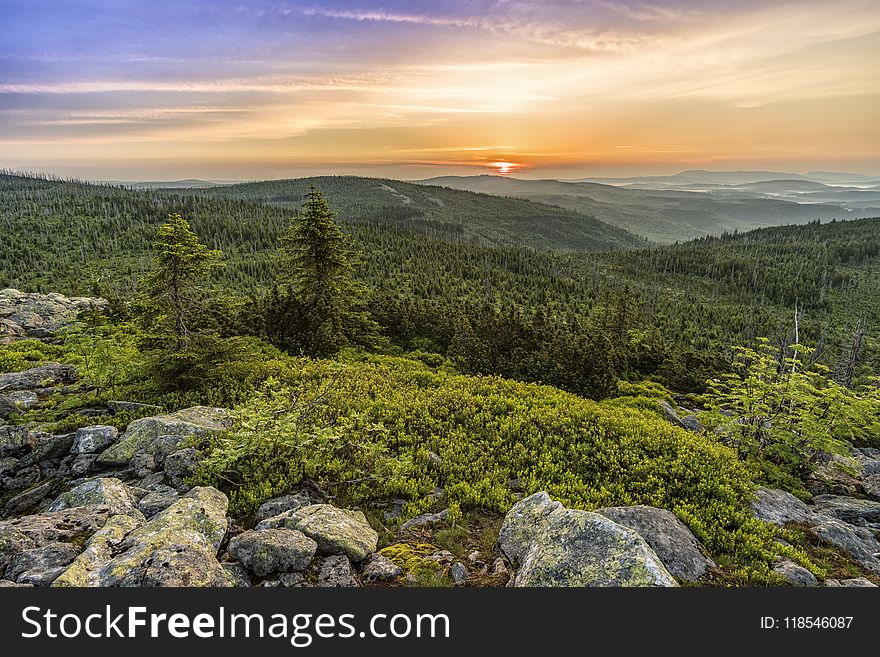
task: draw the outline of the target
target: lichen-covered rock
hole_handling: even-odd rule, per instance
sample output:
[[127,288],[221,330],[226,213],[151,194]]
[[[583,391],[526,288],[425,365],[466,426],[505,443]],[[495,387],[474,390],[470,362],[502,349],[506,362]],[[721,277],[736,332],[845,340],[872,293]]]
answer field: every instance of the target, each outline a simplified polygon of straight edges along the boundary
[[871,499],[875,501],[880,501],[880,474],[873,474],[864,478],[862,483],[865,494]]
[[240,588],[251,587],[253,583],[251,576],[247,569],[241,564],[237,562],[233,562],[223,561],[221,565],[231,582],[233,587]]
[[778,563],[774,564],[772,570],[784,580],[793,586],[804,587],[813,587],[819,585],[816,577],[808,570],[788,559],[781,559]]
[[48,586],[56,579],[79,554],[81,549],[69,543],[53,543],[42,546],[24,550],[15,555],[6,569],[5,577],[18,583],[30,584],[34,586]]
[[405,522],[400,526],[399,531],[403,532],[417,528],[432,525],[440,524],[446,522],[448,518],[449,510],[444,509],[436,513],[428,513],[422,514]]
[[261,522],[257,528],[285,527],[299,530],[317,543],[317,554],[323,556],[344,554],[357,563],[362,561],[370,554],[375,552],[378,542],[378,535],[369,524],[362,512],[338,508],[328,504],[315,504],[292,511],[289,511]]
[[316,587],[341,588],[348,588],[359,587],[360,585],[350,561],[345,555],[335,555],[325,557],[320,560],[316,582]]
[[38,436],[34,434],[26,427],[19,425],[2,425],[0,428],[0,457],[18,457],[34,448],[38,441]]
[[52,585],[56,587],[93,587],[99,585],[98,571],[113,558],[114,550],[130,532],[146,522],[143,516],[132,515],[116,515],[110,518],[105,525],[94,534],[86,544],[84,551],[78,555],[70,565],[54,581]]
[[98,571],[97,578],[99,586],[231,586],[233,582],[217,560],[216,554],[226,532],[228,500],[224,494],[212,487],[197,487],[145,524],[129,533],[118,548],[118,554]]
[[498,542],[501,552],[514,564],[520,563],[532,545],[536,531],[553,511],[563,508],[560,502],[552,500],[547,492],[538,492],[516,503],[506,515],[499,534]]
[[173,452],[166,457],[164,461],[163,468],[171,483],[171,485],[177,488],[182,488],[186,487],[185,480],[194,473],[202,457],[202,453],[193,448],[185,448]]
[[880,542],[869,529],[855,526],[833,518],[828,518],[823,521],[811,527],[810,531],[824,541],[841,549],[849,554],[858,561],[866,568],[880,575],[880,560],[875,555],[880,553]]
[[36,547],[58,542],[65,542],[82,546],[99,529],[105,524],[110,515],[109,508],[102,506],[82,506],[59,511],[31,515],[0,521],[0,536],[5,536],[6,532],[12,530],[24,535],[33,542]]
[[636,531],[648,544],[661,560],[671,574],[679,579],[693,582],[697,581],[715,566],[714,562],[706,557],[701,545],[684,523],[668,510],[645,506],[601,508],[597,512],[620,524]]
[[98,425],[94,426],[81,428],[76,430],[72,448],[72,452],[76,454],[93,454],[101,452],[117,440],[119,436],[118,429],[112,426]]
[[81,477],[87,475],[93,468],[98,456],[97,454],[79,454],[74,459],[70,465],[70,474],[75,477]]
[[361,577],[365,583],[370,584],[381,582],[391,582],[404,575],[405,570],[383,555],[377,553],[370,556],[363,568],[361,572]]
[[752,510],[756,518],[763,521],[782,526],[788,523],[811,523],[815,518],[815,511],[799,499],[787,492],[779,489],[770,489],[761,487],[756,492],[756,498],[752,503]]
[[138,508],[148,519],[169,507],[178,500],[180,496],[179,492],[172,488],[168,487],[162,487],[164,489],[148,491],[138,502]]
[[274,517],[288,511],[294,511],[303,507],[311,505],[313,502],[308,493],[302,492],[294,494],[279,496],[266,501],[260,506],[255,515],[255,522],[259,523],[264,520]]
[[839,454],[833,454],[822,452],[818,463],[808,478],[807,486],[814,495],[823,494],[853,495],[861,492],[861,483],[862,465],[856,457]]
[[[511,560],[520,563],[513,585],[520,587],[637,586],[677,586],[676,582],[650,547],[636,532],[596,513],[575,510],[553,505],[546,493],[538,493],[517,503],[505,519],[501,533],[504,539],[502,548]],[[532,521],[531,532],[526,524]]]
[[316,553],[317,543],[299,531],[285,528],[250,530],[233,538],[228,545],[229,554],[258,576],[263,577],[273,573],[299,571],[307,567]]
[[826,587],[876,587],[878,586],[862,576],[861,578],[843,579],[844,580],[832,579],[826,579]]
[[460,586],[466,583],[470,576],[468,569],[460,562],[454,562],[450,568],[450,574],[455,584]]
[[870,523],[880,523],[880,502],[872,500],[860,499],[845,496],[827,495],[820,495],[813,498],[816,508],[823,513],[855,525],[864,525]]
[[121,514],[127,514],[137,511],[135,502],[127,486],[118,479],[109,477],[87,480],[61,495],[49,506],[48,511],[58,511],[69,508],[94,505],[102,505],[107,507],[112,515]]
[[7,339],[21,339],[27,337],[43,337],[68,325],[74,320],[79,312],[92,308],[102,308],[107,306],[107,301],[99,298],[79,297],[69,297],[56,293],[43,294],[37,293],[27,293],[10,288],[0,290],[0,341]]
[[3,512],[3,516],[9,516],[20,515],[35,508],[38,504],[51,495],[59,488],[61,482],[56,479],[51,479],[34,486],[10,498],[5,505]]
[[[202,437],[224,430],[228,427],[228,413],[227,409],[197,406],[166,415],[138,419],[130,423],[123,437],[99,456],[98,463],[105,465],[126,465],[137,455],[143,453],[154,455],[161,454],[163,458],[173,450],[183,437],[195,436]],[[165,440],[169,436],[173,436],[177,440]]]

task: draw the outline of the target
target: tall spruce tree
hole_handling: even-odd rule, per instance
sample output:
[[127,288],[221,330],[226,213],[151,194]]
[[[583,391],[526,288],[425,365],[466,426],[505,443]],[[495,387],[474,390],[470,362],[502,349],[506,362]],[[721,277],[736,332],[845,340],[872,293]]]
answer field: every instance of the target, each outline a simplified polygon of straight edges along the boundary
[[375,346],[379,340],[379,327],[366,310],[368,291],[365,285],[354,277],[356,255],[334,220],[334,214],[320,191],[312,185],[301,212],[281,240],[284,257],[283,280],[288,292],[285,301],[286,311],[275,315],[282,317],[285,325],[282,330],[284,347],[311,355],[326,355],[348,345]]
[[154,270],[145,278],[145,292],[148,299],[167,319],[168,327],[173,336],[174,348],[179,351],[187,349],[192,331],[192,319],[204,289],[204,281],[213,271],[223,266],[219,261],[221,254],[220,250],[213,250],[202,244],[186,219],[176,213],[168,216],[167,221],[159,228],[154,244]]

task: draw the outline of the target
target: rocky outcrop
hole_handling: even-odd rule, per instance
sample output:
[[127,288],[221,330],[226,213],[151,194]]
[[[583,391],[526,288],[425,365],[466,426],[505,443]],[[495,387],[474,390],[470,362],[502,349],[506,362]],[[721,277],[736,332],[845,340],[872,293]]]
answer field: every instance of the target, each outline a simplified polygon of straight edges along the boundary
[[645,506],[601,508],[597,512],[619,524],[631,528],[643,537],[672,575],[682,580],[696,582],[714,567],[715,563],[705,555],[703,547],[683,522],[668,510]]
[[499,537],[500,548],[517,568],[513,585],[522,587],[565,586],[677,586],[676,582],[650,547],[638,533],[596,513],[567,509],[552,501],[546,492],[541,492],[519,501],[506,516]]
[[815,511],[809,507],[802,501],[789,493],[778,489],[759,488],[756,492],[755,499],[752,504],[752,511],[758,519],[780,526],[790,523],[808,523],[815,518]]
[[82,297],[68,297],[55,293],[46,294],[26,293],[14,289],[8,288],[0,291],[0,344],[28,338],[44,338],[48,336],[71,323],[81,311],[93,308],[102,308],[108,306],[105,299]]
[[315,554],[318,546],[316,542],[299,531],[281,528],[248,531],[232,539],[229,544],[228,550],[230,555],[260,578],[275,573],[301,571],[307,568]]

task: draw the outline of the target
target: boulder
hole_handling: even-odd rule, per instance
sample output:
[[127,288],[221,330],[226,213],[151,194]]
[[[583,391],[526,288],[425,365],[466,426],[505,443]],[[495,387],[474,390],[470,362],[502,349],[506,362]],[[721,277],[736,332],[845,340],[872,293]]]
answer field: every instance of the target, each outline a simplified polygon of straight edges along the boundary
[[460,562],[456,561],[451,566],[449,571],[454,583],[460,586],[465,584],[471,575],[465,565]]
[[535,494],[517,503],[506,516],[500,534],[499,543],[506,556],[519,567],[513,584],[518,587],[601,586],[677,586],[676,582],[650,547],[638,533],[596,513],[567,509],[551,501],[546,492]]
[[325,557],[321,559],[316,580],[316,586],[321,587],[350,588],[361,586],[360,585],[350,561],[345,555],[335,555]]
[[36,485],[12,497],[7,501],[2,514],[7,517],[19,515],[36,508],[44,499],[52,495],[61,485],[60,481],[56,479],[51,479]]
[[38,440],[38,436],[34,434],[26,427],[18,425],[2,425],[0,428],[0,457],[18,457],[33,449],[37,444]]
[[703,547],[683,522],[668,510],[645,506],[602,508],[597,512],[619,524],[634,530],[644,539],[657,555],[672,575],[682,580],[696,582],[715,566],[714,562],[705,556]]
[[78,429],[75,433],[72,449],[72,453],[77,454],[95,454],[103,451],[118,439],[119,435],[118,430],[112,426],[97,425]]
[[871,531],[865,528],[857,527],[833,518],[828,518],[812,527],[810,531],[824,541],[839,548],[850,555],[866,568],[880,574],[880,560],[876,556],[880,551],[880,543]]
[[826,587],[876,587],[878,586],[865,578],[861,577],[859,578],[845,579],[841,580],[835,579],[826,579]]
[[169,507],[179,499],[180,493],[174,489],[169,487],[164,489],[148,491],[138,502],[138,508],[148,519]]
[[787,492],[779,489],[770,489],[761,487],[756,492],[756,497],[751,506],[756,518],[779,526],[783,526],[788,523],[803,523],[808,524],[814,520],[816,512],[799,499]]
[[224,494],[212,487],[197,487],[145,524],[131,531],[117,548],[117,555],[97,571],[96,580],[99,586],[230,586],[234,584],[215,556],[226,532],[228,500]]
[[75,477],[81,477],[87,475],[93,468],[98,456],[97,454],[78,454],[70,464],[70,474]]
[[80,548],[69,543],[54,543],[24,550],[16,554],[12,559],[6,570],[5,577],[18,583],[29,584],[36,586],[49,586],[68,566],[79,554]]
[[5,536],[10,532],[26,536],[37,547],[58,542],[63,542],[83,545],[99,529],[105,524],[110,515],[109,508],[101,506],[82,506],[59,511],[31,515],[0,521],[0,537]]
[[185,480],[193,475],[202,457],[202,453],[193,448],[185,448],[176,451],[168,455],[164,461],[163,468],[170,481],[172,486],[176,488],[188,488]]
[[76,370],[73,366],[56,363],[47,363],[24,371],[0,374],[0,391],[5,392],[19,390],[33,390],[73,382],[77,379]]
[[102,505],[108,508],[111,515],[137,513],[135,502],[128,487],[118,479],[108,477],[87,480],[59,496],[47,510],[51,512],[74,507],[97,505]]
[[258,528],[282,527],[299,530],[317,543],[317,554],[321,556],[344,554],[357,563],[361,562],[370,554],[375,552],[378,542],[378,535],[369,524],[362,512],[340,509],[328,504],[314,504],[267,519],[259,524]]
[[880,523],[880,502],[872,500],[860,499],[845,496],[827,495],[820,495],[813,498],[816,509],[825,514],[832,516],[851,524],[862,525],[873,523]]
[[255,516],[255,522],[260,522],[288,511],[294,511],[303,507],[311,505],[313,503],[309,495],[304,492],[294,494],[279,496],[266,501],[259,508]]
[[880,474],[873,474],[864,478],[862,483],[865,494],[871,499],[875,501],[880,501]]
[[852,495],[861,492],[861,481],[862,465],[857,457],[822,452],[818,464],[807,480],[807,486],[814,495],[823,494]]
[[251,530],[233,538],[229,543],[228,550],[231,556],[259,577],[264,577],[273,573],[299,571],[304,570],[309,564],[317,551],[317,543],[299,531],[282,528]]
[[395,580],[404,575],[404,570],[388,558],[378,553],[374,553],[367,560],[361,572],[361,576],[364,582],[370,584],[381,582],[390,582]]
[[773,566],[772,570],[784,580],[793,586],[802,587],[810,587],[817,586],[818,582],[815,576],[808,570],[788,559],[782,559]]
[[421,527],[439,524],[446,522],[448,518],[449,510],[444,509],[436,513],[427,513],[420,515],[405,522],[398,528],[401,532]]
[[110,518],[103,527],[94,534],[86,544],[85,548],[61,574],[53,583],[53,587],[91,587],[99,585],[98,571],[113,558],[114,550],[131,531],[145,523],[143,516],[132,515],[116,515]]
[[146,453],[164,459],[184,437],[202,437],[222,431],[228,427],[228,413],[227,409],[197,406],[166,415],[143,418],[131,422],[122,438],[99,456],[98,463],[102,465],[126,465],[138,454]]

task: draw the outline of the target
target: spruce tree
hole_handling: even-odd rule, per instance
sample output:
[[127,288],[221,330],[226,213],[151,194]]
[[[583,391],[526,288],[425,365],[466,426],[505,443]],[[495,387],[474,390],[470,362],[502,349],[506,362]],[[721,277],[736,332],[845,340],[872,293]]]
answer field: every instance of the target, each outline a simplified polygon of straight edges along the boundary
[[368,293],[366,286],[354,277],[355,255],[334,219],[334,214],[320,191],[312,185],[303,206],[296,220],[281,239],[284,258],[283,283],[287,286],[286,311],[280,314],[285,320],[283,347],[311,355],[326,355],[349,345],[375,346],[379,340],[379,328],[365,309]]

